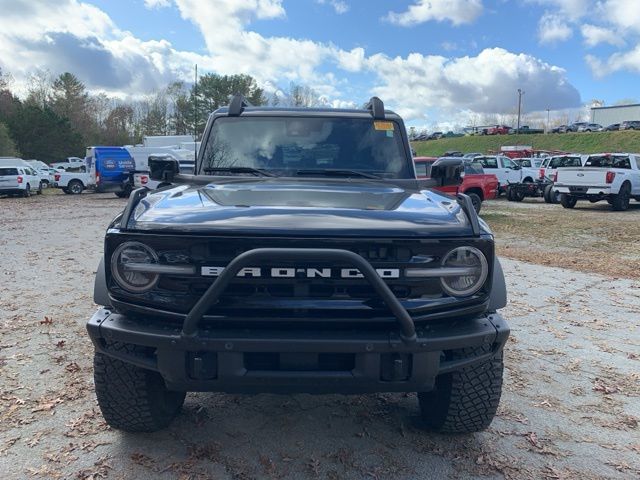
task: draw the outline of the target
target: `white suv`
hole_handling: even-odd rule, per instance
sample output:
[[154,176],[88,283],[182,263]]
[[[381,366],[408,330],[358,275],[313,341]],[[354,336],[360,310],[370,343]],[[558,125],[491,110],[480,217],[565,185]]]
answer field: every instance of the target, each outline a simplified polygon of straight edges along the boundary
[[42,191],[41,177],[30,167],[17,164],[16,166],[6,165],[8,166],[0,165],[0,194],[15,195],[20,195],[24,197],[28,197],[34,192],[40,194]]

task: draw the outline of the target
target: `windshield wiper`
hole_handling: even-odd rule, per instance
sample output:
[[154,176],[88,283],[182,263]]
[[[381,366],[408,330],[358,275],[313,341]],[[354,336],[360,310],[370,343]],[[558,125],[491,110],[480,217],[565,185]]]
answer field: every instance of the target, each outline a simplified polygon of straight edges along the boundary
[[225,172],[234,173],[247,173],[264,176],[272,177],[277,176],[272,173],[265,170],[248,167],[208,167],[203,169],[205,173]]
[[347,177],[351,176],[355,176],[373,179],[381,179],[382,177],[374,174],[362,171],[355,170],[341,169],[302,169],[295,172],[296,175],[315,175],[334,176]]

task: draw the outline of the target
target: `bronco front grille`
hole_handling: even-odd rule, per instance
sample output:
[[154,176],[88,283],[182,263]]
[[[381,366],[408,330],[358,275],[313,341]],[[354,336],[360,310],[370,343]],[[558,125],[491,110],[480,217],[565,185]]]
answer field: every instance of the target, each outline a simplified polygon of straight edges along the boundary
[[[491,239],[351,239],[256,238],[182,236],[177,237],[137,234],[107,235],[107,252],[112,251],[124,240],[134,240],[146,243],[155,250],[163,264],[193,265],[196,274],[189,276],[163,274],[154,289],[143,294],[131,294],[121,289],[112,280],[109,285],[112,295],[129,303],[185,314],[195,305],[216,278],[201,275],[202,267],[224,267],[234,258],[246,251],[257,248],[325,248],[349,250],[368,260],[375,269],[393,269],[403,273],[406,268],[438,268],[447,252],[461,245],[471,245],[482,251],[492,267],[493,263],[493,244]],[[388,310],[369,283],[361,278],[342,278],[338,276],[307,278],[302,272],[294,278],[237,277],[207,314],[214,317],[273,318],[346,318],[361,319],[390,316]],[[461,300],[449,297],[443,292],[439,278],[407,278],[401,273],[398,278],[383,278],[391,290],[409,311],[418,310],[422,313],[456,308],[460,305],[480,304],[486,300],[490,285],[491,274],[484,288],[471,298]],[[336,272],[351,265],[295,264],[272,265],[267,262],[256,266],[266,271],[274,267],[316,268],[329,268]]]

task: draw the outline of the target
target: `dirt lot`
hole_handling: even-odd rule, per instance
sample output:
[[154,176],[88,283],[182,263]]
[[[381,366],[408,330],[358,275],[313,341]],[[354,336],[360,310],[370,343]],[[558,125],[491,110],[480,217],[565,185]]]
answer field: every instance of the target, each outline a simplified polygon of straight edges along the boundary
[[[555,479],[628,478],[640,476],[640,282],[637,275],[640,209],[616,215],[599,206],[568,212],[557,206],[497,203],[485,206],[485,217],[500,236],[500,253],[535,264],[503,259],[510,290],[510,302],[504,313],[512,325],[512,337],[507,347],[505,390],[498,416],[488,431],[474,435],[444,436],[423,432],[418,421],[417,401],[414,395],[308,396],[189,394],[183,413],[167,431],[150,435],[123,434],[109,429],[100,416],[92,386],[92,348],[83,325],[95,308],[91,295],[93,277],[101,252],[104,227],[125,203],[111,195],[85,194],[79,197],[45,195],[28,199],[0,199],[0,477],[4,479],[45,478],[97,479],[102,478],[236,478],[482,478]],[[534,263],[572,267],[576,270],[540,266]]]
[[640,279],[640,203],[633,201],[627,212],[613,212],[606,202],[591,203],[581,200],[574,209],[565,209],[558,205],[545,204],[540,198],[528,198],[521,203],[509,202],[504,199],[487,202],[483,205],[482,216],[491,226],[498,239],[498,251],[501,256],[538,264],[566,268],[624,278]]

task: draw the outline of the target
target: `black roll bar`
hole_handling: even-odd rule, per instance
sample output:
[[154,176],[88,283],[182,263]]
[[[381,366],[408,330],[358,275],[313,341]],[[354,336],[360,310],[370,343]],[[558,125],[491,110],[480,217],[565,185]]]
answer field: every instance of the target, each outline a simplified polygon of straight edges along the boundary
[[409,314],[386,284],[367,260],[353,252],[340,249],[317,249],[295,248],[291,249],[277,248],[259,248],[247,251],[239,255],[226,266],[223,271],[194,306],[184,320],[182,332],[182,336],[192,336],[197,332],[198,324],[209,308],[217,302],[221,295],[240,271],[240,270],[257,261],[325,261],[346,263],[358,269],[383,300],[397,320],[401,328],[400,337],[405,344],[415,343],[417,337],[414,322]]

